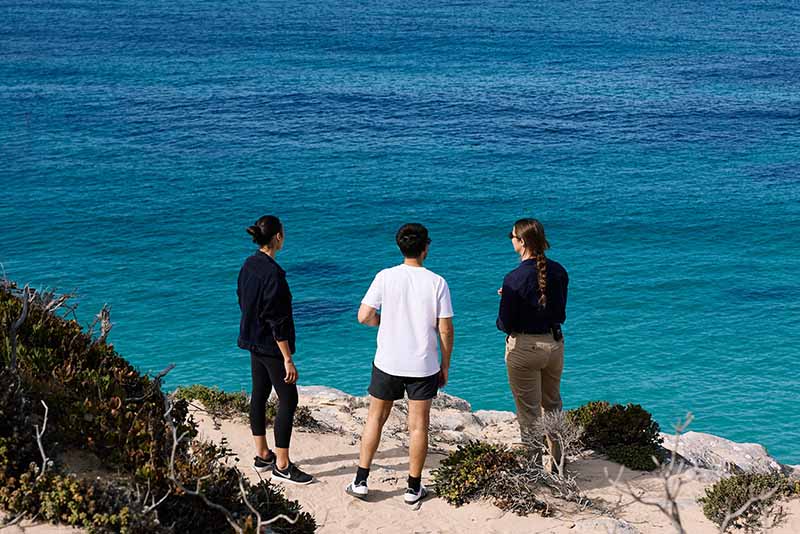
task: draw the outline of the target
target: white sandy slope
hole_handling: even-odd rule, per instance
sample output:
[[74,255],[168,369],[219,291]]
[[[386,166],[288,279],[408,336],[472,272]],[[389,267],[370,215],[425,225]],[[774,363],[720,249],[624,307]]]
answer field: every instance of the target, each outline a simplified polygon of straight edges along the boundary
[[[409,507],[403,501],[408,464],[404,405],[397,406],[387,424],[382,443],[372,468],[369,501],[362,502],[345,494],[344,487],[353,478],[358,458],[358,439],[366,414],[366,400],[326,388],[304,388],[301,392],[301,404],[309,406],[316,418],[337,431],[322,433],[300,429],[293,434],[292,455],[294,461],[317,478],[310,486],[284,485],[287,497],[299,501],[304,509],[314,515],[321,533],[536,533],[674,533],[668,519],[655,508],[633,502],[610,484],[607,474],[616,477],[620,467],[597,456],[589,456],[570,465],[587,496],[607,509],[614,509],[614,518],[591,509],[582,511],[543,495],[559,511],[552,517],[531,516],[521,517],[500,510],[488,502],[475,502],[456,508],[433,495],[417,506]],[[468,404],[457,398],[445,396],[438,400],[432,416],[432,447],[423,476],[423,482],[430,482],[430,472],[459,439],[476,438],[512,444],[519,440],[513,414],[501,412],[470,412]],[[254,483],[259,478],[249,467],[252,457],[252,440],[247,422],[239,420],[216,420],[200,409],[194,409],[194,415],[199,424],[202,438],[218,441],[224,438],[240,460],[238,465]],[[706,519],[696,501],[706,487],[723,476],[718,470],[692,469],[687,474],[678,500],[686,532],[701,534],[717,532],[716,526]],[[663,495],[663,483],[654,474],[625,471],[621,477],[649,500],[658,501]],[[785,503],[786,519],[770,532],[785,534],[800,532],[800,499]],[[24,531],[32,534],[75,533],[77,529],[48,525],[36,525]],[[0,529],[4,534],[22,532],[17,526]]]

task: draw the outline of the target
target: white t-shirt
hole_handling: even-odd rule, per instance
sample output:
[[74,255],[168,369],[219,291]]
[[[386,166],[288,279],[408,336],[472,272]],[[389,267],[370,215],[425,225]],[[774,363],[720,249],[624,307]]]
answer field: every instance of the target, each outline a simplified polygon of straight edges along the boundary
[[438,373],[440,369],[438,345],[438,319],[452,317],[453,313],[449,288],[444,278],[423,267],[415,267],[403,264],[379,271],[361,302],[380,311],[380,322],[377,339],[377,349],[374,363],[378,369],[394,376],[415,377],[425,377]]

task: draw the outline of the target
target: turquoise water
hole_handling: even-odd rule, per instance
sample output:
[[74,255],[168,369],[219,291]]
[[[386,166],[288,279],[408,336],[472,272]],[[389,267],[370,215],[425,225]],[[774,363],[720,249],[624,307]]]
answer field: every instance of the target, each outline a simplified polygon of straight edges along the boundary
[[456,347],[448,392],[468,399],[475,408],[513,409],[503,367],[503,335],[495,330],[496,288],[517,262],[506,235],[515,218],[534,215],[544,222],[555,258],[571,272],[563,395],[569,408],[592,399],[642,403],[667,427],[689,409],[697,415],[692,429],[765,444],[783,462],[800,463],[797,368],[800,363],[800,52],[800,12],[795,2],[551,3],[393,1],[370,7],[356,2],[129,2],[0,1],[0,259],[10,278],[81,293],[81,318],[88,322],[104,302],[111,303],[115,347],[143,370],[157,371],[175,361],[168,386],[198,382],[235,390],[249,388],[248,358],[237,347],[236,274],[252,247],[243,229],[264,213],[279,214],[287,227],[286,251],[279,257],[295,294],[301,384],[324,384],[362,395],[367,385],[376,332],[355,323],[356,306],[376,271],[399,261],[392,234],[409,219],[428,225],[433,241],[428,265],[450,282],[456,315]]

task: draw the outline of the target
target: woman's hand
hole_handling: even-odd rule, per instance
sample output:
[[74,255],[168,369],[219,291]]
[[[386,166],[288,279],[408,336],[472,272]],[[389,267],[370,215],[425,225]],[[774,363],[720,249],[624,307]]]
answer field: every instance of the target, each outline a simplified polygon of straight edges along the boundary
[[295,384],[299,376],[297,369],[292,360],[288,359],[289,360],[284,360],[284,364],[286,375],[284,381],[289,384]]

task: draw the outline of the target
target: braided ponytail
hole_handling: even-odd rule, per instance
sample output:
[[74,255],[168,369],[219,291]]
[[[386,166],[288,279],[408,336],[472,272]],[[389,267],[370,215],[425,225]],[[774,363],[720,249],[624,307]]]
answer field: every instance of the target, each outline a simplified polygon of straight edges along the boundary
[[547,304],[547,260],[545,254],[545,250],[549,249],[549,244],[546,239],[544,229],[542,225],[538,220],[530,218],[517,220],[514,226],[514,232],[532,258],[536,260],[537,273],[538,277],[538,290],[539,294],[538,303],[540,309],[544,309]]
[[539,296],[538,303],[540,310],[546,309],[547,301],[546,291],[547,281],[547,266],[546,257],[543,251],[539,251],[534,257],[536,261],[538,277],[538,286]]

